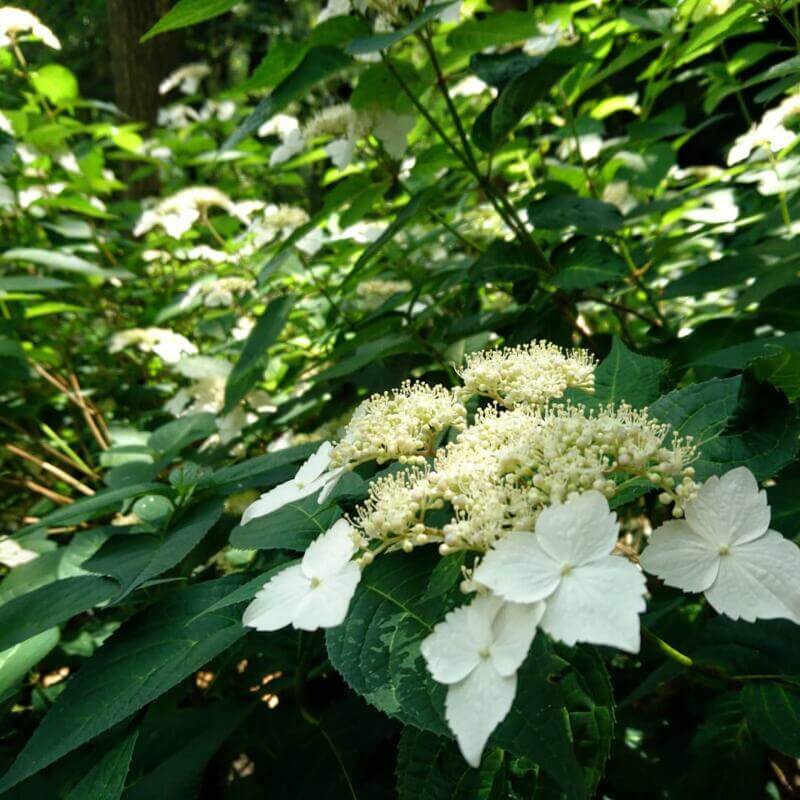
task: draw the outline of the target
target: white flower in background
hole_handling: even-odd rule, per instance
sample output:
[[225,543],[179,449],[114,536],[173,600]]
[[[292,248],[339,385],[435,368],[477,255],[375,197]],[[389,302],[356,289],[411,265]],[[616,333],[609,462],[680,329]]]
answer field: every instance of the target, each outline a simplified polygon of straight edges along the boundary
[[13,126],[9,118],[0,110],[0,131],[9,135],[13,137],[14,133]]
[[159,94],[164,95],[177,87],[184,94],[189,95],[194,94],[198,91],[201,80],[211,74],[211,69],[209,65],[205,63],[192,63],[183,66],[174,71],[165,79],[159,84]]
[[[174,253],[175,257],[182,260],[199,261],[204,261],[216,265],[230,262],[236,259],[230,254],[216,249],[204,244],[200,244],[187,249],[180,248],[176,249]],[[168,261],[169,259],[169,254],[165,254]]]
[[326,136],[335,137],[324,146],[325,151],[330,157],[338,169],[344,169],[352,160],[357,142],[370,132],[371,120],[367,115],[358,114],[347,103],[341,103],[324,109],[315,115],[306,125],[302,132],[303,139],[307,142],[319,137]]
[[388,154],[395,159],[401,159],[407,148],[407,136],[414,126],[416,121],[415,116],[408,114],[404,115],[384,110],[376,119],[372,132],[380,140]]
[[73,173],[80,173],[80,168],[76,156],[71,151],[58,156],[57,162],[65,171]]
[[199,121],[208,121],[214,119],[223,122],[232,119],[236,112],[236,103],[231,100],[227,100],[219,101],[210,99],[205,101],[199,112],[198,117]]
[[540,26],[538,35],[530,38],[525,42],[522,49],[525,54],[531,56],[543,56],[550,52],[560,44],[562,36],[561,22],[557,21],[550,24],[545,24]]
[[236,341],[243,341],[248,338],[255,325],[255,321],[249,317],[244,316],[237,319],[236,323],[231,332],[232,338]]
[[255,284],[254,280],[231,276],[227,277],[201,281],[191,285],[177,306],[181,309],[189,308],[195,301],[201,301],[205,307],[230,307],[234,305],[236,296],[252,290]]
[[312,256],[316,254],[327,242],[327,238],[324,231],[320,228],[314,228],[308,232],[295,242],[295,247],[307,255]]
[[6,47],[21,34],[30,34],[46,45],[57,50],[61,49],[60,42],[53,32],[29,11],[10,6],[0,7],[0,47]]
[[[167,107],[158,109],[157,122],[160,127],[177,130],[181,130],[190,124],[199,120],[199,114],[195,109],[188,105],[180,103],[174,103]],[[164,147],[158,147],[148,153],[155,158],[172,157],[172,151],[168,148]],[[164,155],[160,156],[156,155],[156,149]]]
[[683,217],[689,221],[708,224],[721,224],[735,222],[739,216],[739,208],[736,202],[734,193],[732,189],[722,189],[708,192],[703,195],[701,204],[684,212]]
[[457,0],[442,10],[438,15],[439,20],[444,23],[459,23],[461,16],[462,4],[461,0]]
[[0,537],[0,563],[8,567],[12,568],[28,562],[38,557],[38,553],[34,551],[26,549],[14,539],[8,536]]
[[421,651],[432,677],[438,682],[448,685],[445,707],[445,716],[449,726],[455,735],[464,758],[474,768],[479,766],[483,750],[490,735],[507,715],[516,694],[518,669],[526,658],[544,610],[543,603],[522,604],[506,603],[494,596],[477,596],[470,604],[451,611],[421,644]]
[[470,75],[463,78],[450,89],[450,93],[451,97],[470,97],[479,95],[488,90],[494,92],[493,88],[478,77],[474,75]]
[[143,212],[134,229],[134,236],[140,236],[160,225],[171,238],[179,238],[191,228],[210,207],[218,207],[235,217],[236,206],[226,194],[215,188],[199,186],[185,188],[158,203],[154,208]]
[[274,576],[257,594],[244,613],[243,624],[261,631],[274,631],[291,624],[297,629],[310,631],[339,625],[345,618],[350,602],[361,577],[361,569],[352,558],[356,551],[352,529],[345,520],[340,519],[326,532],[313,541],[305,551],[301,563],[291,566]]
[[166,364],[176,364],[184,355],[193,355],[197,353],[197,347],[182,335],[168,329],[151,327],[149,328],[136,328],[116,333],[112,336],[109,342],[109,352],[114,354],[134,344],[142,352],[152,352],[161,358]]
[[739,467],[720,477],[711,477],[701,486],[696,498],[685,505],[685,520],[668,521],[655,531],[641,557],[642,568],[662,578],[667,585],[693,592],[703,592],[714,610],[733,618],[752,622],[758,619],[786,618],[800,624],[800,548],[777,532],[769,529],[770,512],[765,491],[759,491],[754,475],[745,467]]
[[348,15],[352,12],[350,0],[329,0],[319,13],[316,22],[316,26],[334,17]]
[[20,208],[24,209],[28,208],[40,200],[59,195],[66,189],[66,184],[62,182],[54,182],[49,184],[36,185],[27,187],[18,192],[17,199]]
[[281,144],[273,150],[270,156],[270,166],[275,166],[288,161],[296,155],[303,151],[306,144],[298,125],[296,129],[281,137]]
[[516,531],[499,541],[474,572],[474,579],[508,601],[526,603],[545,601],[546,608],[540,624],[551,636],[570,645],[580,642],[613,646],[632,652],[638,652],[640,645],[639,614],[645,610],[645,580],[640,570],[624,558],[612,555],[618,536],[618,522],[602,493],[591,490],[560,504],[545,508],[538,517],[534,533]]
[[800,95],[795,94],[787,97],[777,106],[770,109],[765,112],[760,122],[751,126],[747,132],[736,139],[728,154],[727,165],[731,166],[747,159],[755,150],[762,149],[775,153],[779,152],[793,143],[796,137],[795,133],[784,126],[785,122],[800,113]]
[[343,469],[331,469],[331,456],[332,446],[330,442],[324,442],[319,448],[300,468],[294,478],[275,487],[262,495],[246,509],[242,517],[241,525],[245,525],[251,520],[271,513],[290,503],[304,498],[322,490],[319,500],[322,504],[333,489]]

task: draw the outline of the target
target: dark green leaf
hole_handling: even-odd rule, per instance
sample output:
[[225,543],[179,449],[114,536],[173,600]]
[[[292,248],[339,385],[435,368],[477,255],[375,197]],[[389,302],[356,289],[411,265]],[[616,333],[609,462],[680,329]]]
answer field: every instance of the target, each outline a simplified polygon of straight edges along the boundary
[[345,50],[351,56],[361,55],[387,49],[418,30],[429,21],[433,19],[445,9],[452,4],[452,0],[427,6],[421,14],[408,24],[391,32],[356,38],[348,44]]
[[452,48],[465,52],[479,52],[491,47],[524,41],[539,33],[539,25],[533,13],[520,11],[505,11],[501,13],[488,15],[484,18],[465,21],[448,34],[447,40]]
[[166,454],[176,454],[189,445],[206,438],[217,431],[215,415],[209,412],[201,412],[182,416],[163,425],[154,431],[148,439],[148,447],[157,453]]
[[119,593],[119,586],[116,581],[100,577],[86,575],[56,580],[12,599],[0,606],[0,652],[41,632],[58,625],[79,614],[110,600]]
[[777,682],[761,681],[753,681],[746,684],[742,692],[742,700],[746,716],[749,724],[766,744],[793,758],[800,758],[800,688],[793,688]]
[[117,602],[135,588],[160,575],[175,566],[189,554],[221,517],[223,509],[222,501],[211,499],[202,502],[191,508],[163,537],[149,534],[124,534],[113,537],[102,546],[99,551],[82,565],[87,570],[113,576],[120,583],[120,593]]
[[231,645],[246,633],[236,609],[201,615],[204,610],[231,591],[241,581],[237,575],[204,583],[179,592],[122,626],[71,679],[0,783],[0,793],[39,771],[124,719],[174,686]]
[[229,11],[236,5],[237,0],[180,0],[149,30],[139,39],[143,43],[157,35],[165,32],[190,26],[213,18]]
[[134,732],[113,745],[66,796],[65,800],[119,800],[122,795],[131,760],[138,735],[138,730]]
[[231,533],[230,541],[232,546],[242,549],[286,549],[304,551],[310,542],[320,534],[324,532],[342,515],[337,505],[318,505],[316,494],[295,503],[291,503],[269,514],[250,520],[245,526],[237,526]]
[[627,348],[618,337],[614,337],[611,351],[595,371],[595,398],[600,403],[613,403],[617,405],[624,402],[636,408],[645,407],[659,398],[667,366],[664,361],[634,353]]
[[614,231],[623,226],[624,222],[620,211],[612,204],[591,198],[564,194],[552,196],[536,202],[529,206],[529,218],[535,227],[546,229],[561,229],[573,226],[577,231],[595,232],[605,232]]
[[793,402],[800,398],[800,352],[784,350],[774,355],[762,357],[755,360],[749,365],[758,380],[770,383],[784,393],[789,401]]
[[609,245],[592,239],[582,239],[573,247],[558,257],[556,264],[558,271],[552,280],[553,285],[565,290],[584,289],[610,283],[620,283],[629,271],[624,259],[617,255]]
[[285,325],[295,301],[294,295],[287,295],[273,300],[267,307],[248,336],[241,353],[228,378],[225,393],[225,413],[229,413],[252,388],[258,380],[263,369],[268,348],[277,340]]
[[313,48],[306,53],[297,67],[279,83],[271,94],[259,102],[254,110],[226,141],[222,146],[223,150],[232,148],[256,131],[262,124],[281,111],[291,102],[302,97],[315,85],[351,63],[351,59],[342,51],[336,47],[322,46]]

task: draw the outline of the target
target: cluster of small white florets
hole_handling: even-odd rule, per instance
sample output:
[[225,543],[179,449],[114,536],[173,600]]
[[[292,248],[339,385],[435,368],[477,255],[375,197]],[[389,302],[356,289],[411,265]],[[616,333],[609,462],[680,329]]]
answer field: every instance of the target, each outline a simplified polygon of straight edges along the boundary
[[512,408],[518,405],[540,405],[552,398],[560,397],[567,388],[577,388],[593,392],[596,360],[584,350],[563,350],[555,345],[542,341],[536,341],[519,347],[477,352],[467,356],[466,363],[459,371],[467,393],[486,396],[508,408]]
[[440,386],[406,382],[398,389],[370,397],[357,408],[345,429],[342,437],[331,453],[331,464],[335,467],[351,467],[373,460],[380,464],[393,459],[405,464],[424,464],[426,457],[433,456],[436,436],[447,428],[462,429],[466,424],[466,409],[453,392]]
[[[581,406],[569,405],[542,410],[523,407],[507,411],[492,407],[477,411],[475,424],[461,431],[456,440],[438,452],[431,472],[392,476],[376,483],[368,505],[358,511],[356,525],[368,539],[377,539],[381,551],[387,544],[409,550],[419,544],[439,541],[442,555],[461,550],[484,551],[513,530],[530,530],[542,510],[549,505],[564,502],[587,490],[596,490],[610,500],[619,490],[625,478],[645,478],[662,491],[661,502],[673,504],[673,515],[681,517],[683,506],[696,492],[691,464],[696,454],[691,444],[670,433],[669,426],[655,422],[646,413],[625,405],[590,411]],[[424,510],[443,507],[445,501],[453,508],[453,518],[437,532],[425,527]],[[404,516],[411,491],[414,495],[414,515]],[[391,510],[392,503],[400,503],[404,508]],[[424,531],[424,543],[417,538]]]
[[358,113],[348,103],[340,103],[324,109],[315,114],[305,125],[303,131],[303,136],[306,141],[323,136],[355,138],[360,138],[368,133],[371,126],[369,117]]
[[161,201],[155,207],[144,212],[134,228],[134,236],[140,236],[160,225],[172,238],[180,238],[210,207],[218,207],[234,215],[236,211],[235,204],[225,193],[213,187],[198,186],[185,188]]
[[186,308],[198,299],[207,307],[229,307],[234,304],[236,296],[250,291],[254,286],[254,280],[234,276],[230,276],[208,281],[201,281],[191,286],[184,296],[179,304],[181,308]]

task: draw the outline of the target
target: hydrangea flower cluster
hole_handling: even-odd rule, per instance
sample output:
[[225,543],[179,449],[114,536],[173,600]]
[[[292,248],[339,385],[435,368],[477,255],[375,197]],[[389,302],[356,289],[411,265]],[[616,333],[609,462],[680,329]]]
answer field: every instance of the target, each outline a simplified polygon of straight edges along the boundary
[[459,372],[468,393],[485,396],[508,408],[513,408],[519,405],[540,405],[549,399],[559,397],[570,387],[593,391],[595,360],[586,351],[578,350],[565,351],[547,342],[536,341],[529,344],[509,349],[482,351],[468,355],[464,366]]
[[[643,412],[622,404],[591,410],[559,400],[567,387],[593,388],[593,361],[588,355],[538,342],[527,347],[471,356],[462,370],[466,386],[456,392],[415,383],[365,401],[355,412],[338,444],[324,443],[292,480],[269,491],[246,510],[241,524],[318,491],[322,503],[343,472],[366,462],[396,461],[407,466],[380,474],[371,482],[367,499],[311,544],[301,562],[284,570],[265,584],[245,613],[245,625],[271,631],[288,624],[307,631],[341,624],[363,571],[382,553],[434,544],[442,556],[469,551],[459,588],[472,599],[449,613],[420,644],[420,653],[433,679],[447,687],[445,717],[469,765],[478,766],[487,741],[513,705],[518,673],[536,635],[543,633],[570,646],[582,643],[610,646],[634,654],[640,649],[640,615],[646,608],[646,571],[685,591],[702,592],[717,612],[746,620],[784,618],[800,623],[800,548],[769,528],[769,507],[752,474],[744,466],[698,485],[693,478],[694,447]],[[656,530],[641,555],[620,543],[620,522],[608,502],[632,481],[647,481],[676,517]],[[479,408],[472,420],[461,400],[467,395],[490,396],[494,404]]]

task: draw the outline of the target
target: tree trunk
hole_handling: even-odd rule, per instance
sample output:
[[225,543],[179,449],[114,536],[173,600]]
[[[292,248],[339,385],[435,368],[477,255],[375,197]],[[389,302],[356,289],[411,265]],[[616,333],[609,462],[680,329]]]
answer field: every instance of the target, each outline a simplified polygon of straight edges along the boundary
[[160,102],[158,87],[161,80],[181,63],[181,34],[169,33],[160,35],[143,44],[139,42],[140,37],[156,23],[170,8],[171,0],[107,0],[110,54],[116,102],[120,109],[135,121],[141,121],[151,124],[155,123]]

